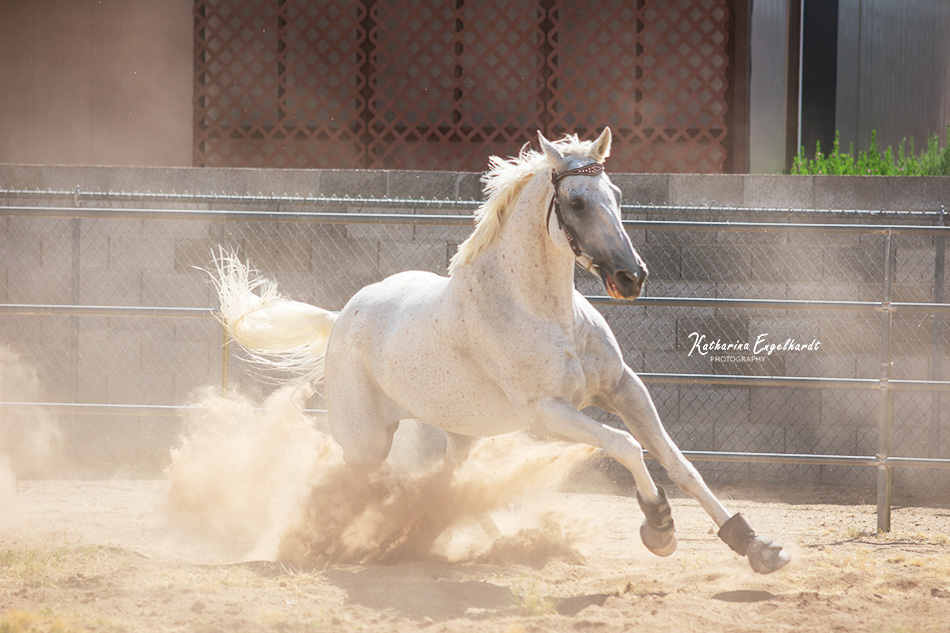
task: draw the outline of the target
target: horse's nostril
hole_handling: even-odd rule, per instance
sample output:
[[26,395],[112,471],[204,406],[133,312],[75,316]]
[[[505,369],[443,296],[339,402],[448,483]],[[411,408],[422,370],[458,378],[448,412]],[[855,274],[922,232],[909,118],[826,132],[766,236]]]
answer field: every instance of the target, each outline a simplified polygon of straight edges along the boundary
[[641,282],[640,277],[634,275],[626,271],[618,271],[615,276],[617,283],[622,286],[631,286],[638,287]]
[[632,272],[627,270],[617,271],[613,278],[620,287],[631,288],[638,290],[641,288],[647,277],[647,272],[645,268],[638,268]]

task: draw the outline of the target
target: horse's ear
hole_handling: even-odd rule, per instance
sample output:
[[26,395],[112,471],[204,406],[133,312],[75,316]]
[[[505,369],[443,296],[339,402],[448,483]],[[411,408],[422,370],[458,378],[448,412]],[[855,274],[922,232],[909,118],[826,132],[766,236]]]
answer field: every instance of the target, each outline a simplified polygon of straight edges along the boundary
[[610,154],[612,139],[612,135],[609,127],[605,127],[605,128],[599,137],[594,143],[592,151],[592,157],[599,162],[603,162]]
[[543,151],[552,165],[558,166],[564,159],[563,154],[550,142],[546,139],[540,131],[538,131],[538,137],[540,146]]

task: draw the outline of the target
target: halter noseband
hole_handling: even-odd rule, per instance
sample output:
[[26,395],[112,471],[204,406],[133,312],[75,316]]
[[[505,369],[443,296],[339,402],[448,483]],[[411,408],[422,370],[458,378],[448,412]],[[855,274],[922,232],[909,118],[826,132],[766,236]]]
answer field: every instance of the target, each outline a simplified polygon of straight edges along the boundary
[[559,229],[563,231],[572,250],[576,258],[581,258],[585,256],[578,246],[576,241],[570,230],[568,229],[563,220],[558,199],[558,186],[560,181],[569,176],[577,175],[598,176],[604,172],[604,167],[602,163],[596,162],[590,164],[575,168],[559,174],[552,168],[552,182],[554,190],[553,196],[547,213],[546,226],[550,232],[550,220],[552,211],[557,219]]

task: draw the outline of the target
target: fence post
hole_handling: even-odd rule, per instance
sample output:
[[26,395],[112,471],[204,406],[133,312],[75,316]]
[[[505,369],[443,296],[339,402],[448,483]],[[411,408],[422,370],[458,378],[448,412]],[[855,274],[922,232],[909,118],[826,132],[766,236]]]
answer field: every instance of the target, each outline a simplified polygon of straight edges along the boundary
[[[229,383],[229,370],[230,348],[229,350],[230,336],[227,329],[222,320],[222,334],[223,338],[222,353],[221,378],[222,382],[222,396],[226,396],[228,391]],[[227,234],[227,221],[218,222],[218,249],[223,248],[226,242]],[[219,256],[220,252],[212,254],[215,257]]]
[[[945,254],[946,240],[943,234],[934,237],[935,254],[933,303],[944,303],[945,263]],[[937,381],[942,380],[943,338],[943,315],[938,313],[933,316],[933,353],[931,365],[930,379]],[[941,392],[935,389],[931,394],[931,423],[930,436],[931,458],[941,458]],[[945,207],[941,205],[937,222],[939,226],[945,225]]]
[[892,440],[893,407],[891,387],[889,383],[892,371],[891,327],[892,323],[891,297],[893,233],[889,228],[885,234],[884,255],[884,273],[882,306],[883,310],[881,344],[881,367],[880,380],[881,407],[880,411],[877,486],[877,532],[890,532],[891,493],[892,475],[888,460],[891,452]]
[[222,380],[222,395],[226,396],[228,391],[229,377],[229,344],[230,338],[228,334],[227,328],[222,325],[223,338],[222,353],[222,368],[221,372]]
[[[79,305],[81,301],[81,254],[82,220],[78,217],[70,220],[71,228],[71,279],[70,300],[73,305]],[[80,333],[79,317],[70,317],[70,345],[69,390],[74,402],[80,402],[80,351],[79,339]],[[81,206],[79,195],[81,186],[77,185],[72,199],[74,207]]]

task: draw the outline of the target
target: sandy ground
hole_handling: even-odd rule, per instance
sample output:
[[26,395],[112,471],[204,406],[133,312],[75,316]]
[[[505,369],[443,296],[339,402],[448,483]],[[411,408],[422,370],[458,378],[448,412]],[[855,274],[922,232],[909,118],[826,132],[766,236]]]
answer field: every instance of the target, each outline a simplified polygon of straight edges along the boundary
[[724,494],[731,508],[746,514],[758,531],[784,544],[795,556],[792,564],[772,576],[758,576],[713,535],[713,525],[693,500],[680,496],[671,499],[680,547],[669,559],[651,556],[638,541],[640,511],[632,497],[606,494],[550,493],[523,502],[537,511],[551,508],[571,529],[570,547],[540,557],[515,554],[504,562],[437,563],[423,560],[384,564],[327,564],[321,569],[302,571],[266,561],[237,561],[216,551],[213,543],[185,539],[168,525],[166,481],[19,481],[14,508],[0,509],[0,630],[5,631],[426,631],[800,631],[804,630],[897,633],[950,630],[950,509],[909,507],[894,509],[892,534],[873,535],[876,520],[873,506],[810,502],[797,490],[795,504],[753,499],[742,493]]

